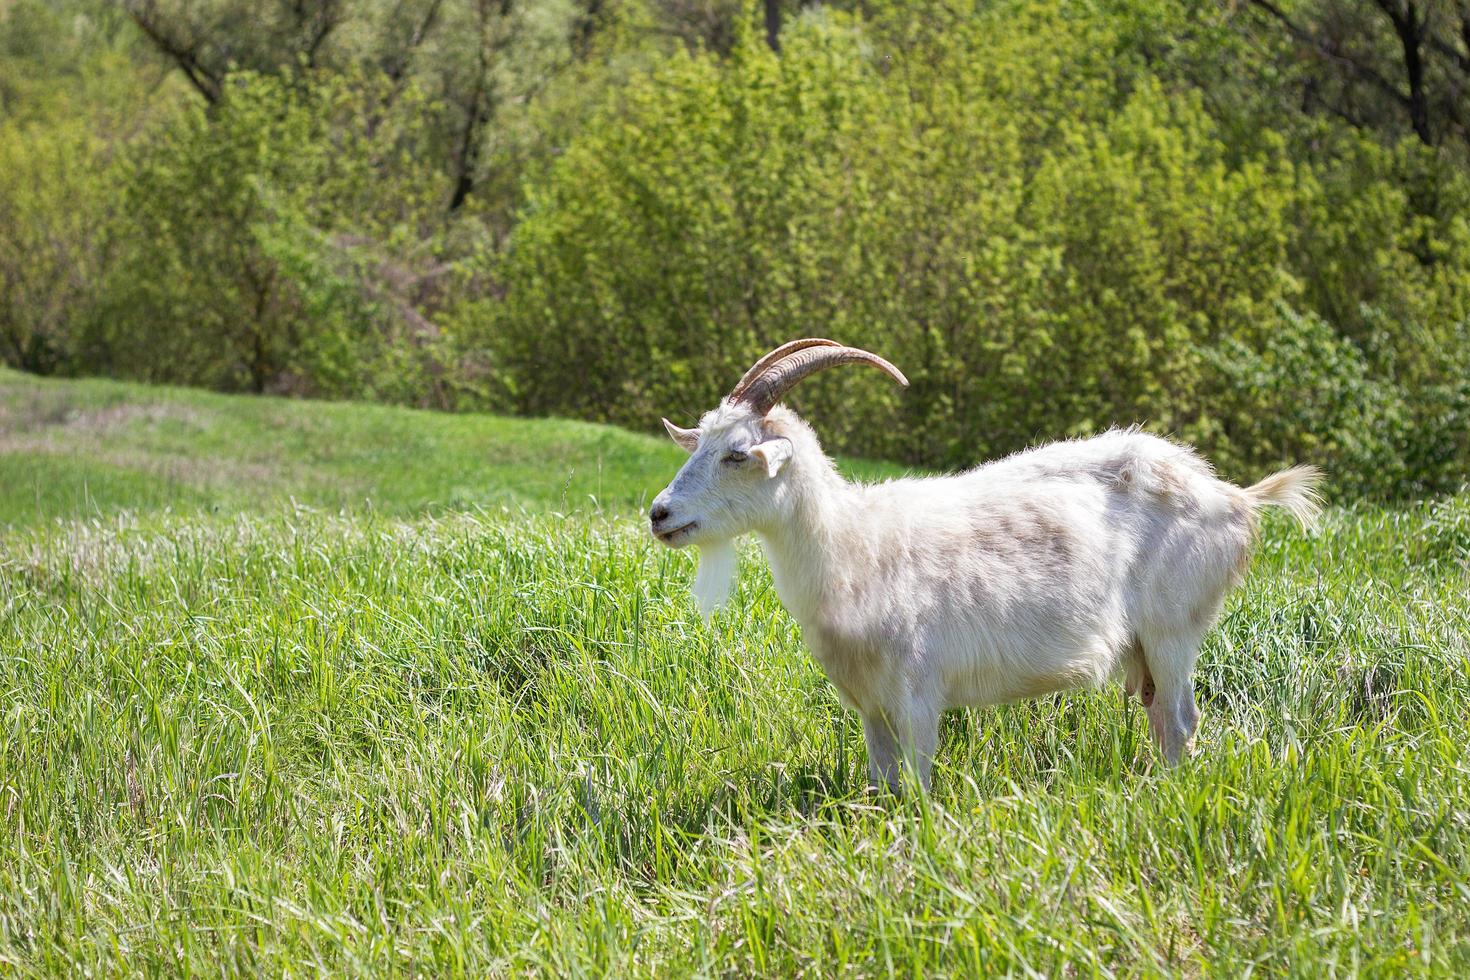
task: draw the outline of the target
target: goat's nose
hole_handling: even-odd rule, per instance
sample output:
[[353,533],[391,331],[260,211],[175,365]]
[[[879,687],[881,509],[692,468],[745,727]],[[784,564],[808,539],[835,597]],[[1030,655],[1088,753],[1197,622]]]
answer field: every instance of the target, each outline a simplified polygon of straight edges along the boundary
[[668,518],[670,514],[668,507],[662,504],[655,504],[650,512],[650,518],[653,524],[659,524]]

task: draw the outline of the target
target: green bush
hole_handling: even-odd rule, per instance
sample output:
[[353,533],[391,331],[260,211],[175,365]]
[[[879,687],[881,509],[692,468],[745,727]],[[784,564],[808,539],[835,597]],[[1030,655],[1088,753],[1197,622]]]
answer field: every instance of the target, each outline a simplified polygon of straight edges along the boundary
[[419,288],[440,266],[431,224],[440,204],[424,191],[432,185],[414,159],[419,137],[414,103],[400,101],[392,118],[376,117],[373,85],[359,78],[237,75],[219,105],[189,111],[136,147],[125,181],[121,252],[105,291],[107,306],[86,349],[92,363],[129,376],[242,390],[413,400],[423,394],[435,330],[416,310]]
[[1408,412],[1398,388],[1372,376],[1362,351],[1318,316],[1283,308],[1260,349],[1230,337],[1205,354],[1225,381],[1212,405],[1221,422],[1215,453],[1217,461],[1229,468],[1238,462],[1261,459],[1282,461],[1301,459],[1331,460],[1333,464],[1333,482],[1337,491],[1360,492],[1392,488],[1407,478],[1400,446],[1408,434]]
[[76,339],[81,325],[91,317],[108,256],[113,174],[98,142],[83,123],[27,123],[0,124],[0,264],[0,355],[4,362],[33,372],[50,373],[70,368],[74,363]]
[[[748,37],[726,58],[682,56],[633,82],[617,102],[585,127],[547,179],[535,184],[498,273],[507,296],[481,308],[501,407],[534,414],[571,414],[645,428],[662,413],[688,418],[714,403],[755,354],[793,335],[823,334],[881,351],[908,372],[913,387],[901,394],[864,372],[843,372],[808,383],[792,400],[812,413],[834,449],[939,466],[961,465],[1041,440],[1138,422],[1198,443],[1242,480],[1289,457],[1347,470],[1339,488],[1389,494],[1445,485],[1449,466],[1441,437],[1418,438],[1416,401],[1449,382],[1453,329],[1385,329],[1385,323],[1458,324],[1467,314],[1463,178],[1434,171],[1405,151],[1373,151],[1359,137],[1340,137],[1358,159],[1332,168],[1300,160],[1287,138],[1261,135],[1250,150],[1227,143],[1198,91],[1171,91],[1152,76],[1114,18],[1063,3],[1000,4],[934,31],[935,18],[811,16],[787,34],[779,57]],[[1447,196],[1436,219],[1412,199],[1416,181]],[[1440,392],[1448,418],[1460,411],[1450,390]]]

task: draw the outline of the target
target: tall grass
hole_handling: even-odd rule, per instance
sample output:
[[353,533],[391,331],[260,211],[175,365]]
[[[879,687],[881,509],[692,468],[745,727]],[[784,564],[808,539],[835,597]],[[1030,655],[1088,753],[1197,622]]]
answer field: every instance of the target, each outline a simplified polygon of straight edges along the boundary
[[17,526],[0,534],[0,974],[301,974],[934,975],[968,973],[1463,973],[1470,965],[1470,612],[1470,496],[1402,511],[1334,509],[1315,539],[1272,521],[1248,581],[1206,642],[1198,682],[1205,717],[1197,757],[1176,772],[1157,766],[1142,711],[1113,688],[947,717],[931,798],[899,802],[867,796],[860,725],[841,709],[778,602],[758,552],[746,549],[736,603],[705,623],[687,599],[691,559],[656,547],[621,513],[472,512],[407,515],[270,505],[231,514],[145,512]]

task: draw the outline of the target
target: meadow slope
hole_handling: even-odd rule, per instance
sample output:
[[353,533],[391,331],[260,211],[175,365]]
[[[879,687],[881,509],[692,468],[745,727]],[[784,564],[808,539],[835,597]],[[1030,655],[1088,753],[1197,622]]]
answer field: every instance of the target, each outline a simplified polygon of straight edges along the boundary
[[447,417],[386,408],[234,398],[98,382],[44,382],[0,372],[0,974],[300,974],[935,975],[982,972],[1176,975],[1221,972],[1463,975],[1470,966],[1470,495],[1400,509],[1332,508],[1316,538],[1271,519],[1248,581],[1205,644],[1198,682],[1204,717],[1198,756],[1177,772],[1156,767],[1142,711],[1116,688],[949,716],[930,800],[874,801],[865,796],[861,726],[841,709],[776,598],[758,551],[746,548],[737,603],[705,623],[686,598],[692,560],[652,545],[630,512],[668,477],[680,454],[654,439],[576,423]]
[[575,421],[512,419],[481,415],[458,416],[357,403],[324,403],[222,395],[191,389],[146,386],[102,380],[58,381],[37,378],[0,368],[0,525],[33,523],[55,517],[92,517],[124,510],[231,513],[297,503],[319,508],[369,510],[398,515],[483,508],[580,509],[601,504],[625,509],[658,491],[664,474],[683,454],[665,440]]
[[[0,526],[131,511],[228,514],[291,505],[403,515],[480,510],[608,510],[627,514],[659,491],[684,455],[666,439],[578,421],[447,414],[360,403],[311,402],[223,395],[197,390],[97,380],[62,381],[37,378],[0,367]],[[860,460],[842,460],[845,471],[863,477],[896,475],[899,467]]]

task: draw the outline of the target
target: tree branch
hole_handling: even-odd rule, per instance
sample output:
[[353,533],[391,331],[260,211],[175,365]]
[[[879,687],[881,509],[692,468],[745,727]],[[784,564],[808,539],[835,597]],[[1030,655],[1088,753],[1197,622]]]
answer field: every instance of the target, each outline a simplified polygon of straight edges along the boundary
[[[330,35],[345,19],[341,0],[322,0],[313,12],[309,12],[305,0],[294,0],[292,7],[299,29],[303,31],[304,46],[303,51],[308,67],[315,67],[321,47]],[[308,20],[312,21],[308,29]]]
[[[455,163],[455,183],[449,206],[451,213],[459,210],[475,187],[476,171],[480,153],[480,130],[491,118],[490,65],[490,29],[492,0],[477,0],[478,33],[477,70],[475,83],[466,113]],[[496,4],[495,20],[502,23],[510,16],[513,0],[493,0]]]
[[164,28],[154,3],[150,0],[126,0],[125,6],[126,12],[156,49],[172,60],[210,105],[216,104],[221,96],[221,78],[202,64],[197,57],[197,43],[191,44],[170,35]]
[[1361,78],[1371,83],[1407,109],[1410,104],[1410,98],[1381,73],[1340,51],[1328,40],[1319,37],[1295,23],[1278,7],[1269,0],[1248,0],[1251,5],[1264,12],[1280,23],[1294,39],[1312,48],[1320,57],[1349,69]]
[[1424,21],[1420,21],[1413,0],[1375,0],[1376,4],[1389,20],[1400,42],[1404,69],[1409,88],[1408,107],[1412,126],[1423,143],[1431,146],[1435,143],[1430,123],[1423,56]]
[[[389,56],[385,56],[382,66],[385,75],[396,83],[404,77],[414,54],[434,27],[437,21],[443,0],[431,0],[420,19],[414,27],[401,50]],[[403,5],[399,2],[398,9]]]

